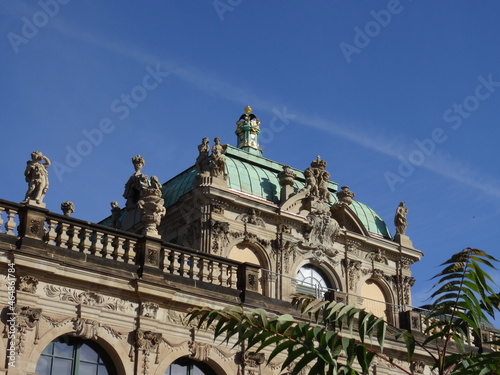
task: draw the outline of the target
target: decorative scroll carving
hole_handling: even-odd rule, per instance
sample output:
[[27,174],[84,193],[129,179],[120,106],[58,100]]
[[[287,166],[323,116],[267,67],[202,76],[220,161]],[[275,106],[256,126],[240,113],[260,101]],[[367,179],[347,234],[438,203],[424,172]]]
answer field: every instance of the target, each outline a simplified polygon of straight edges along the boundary
[[18,287],[20,291],[26,292],[32,294],[36,293],[37,288],[38,284],[38,280],[35,277],[31,276],[21,276],[19,280],[19,285]]
[[144,317],[147,317],[155,319],[157,318],[157,314],[159,309],[159,305],[157,303],[151,302],[145,302],[141,303],[140,315]]
[[73,302],[72,303],[98,307],[116,311],[122,311],[122,312],[133,309],[133,304],[113,297],[106,297],[94,292],[81,292],[68,288],[60,287],[52,285],[46,285],[44,288],[46,295],[51,298],[58,298],[63,301]]
[[204,343],[199,342],[195,340],[194,339],[190,341],[189,340],[188,345],[190,353],[190,357],[197,361],[202,361],[200,362],[206,361],[209,357],[212,347],[212,345]]
[[244,375],[260,375],[260,365],[265,362],[265,357],[264,353],[260,353],[245,351],[246,352],[240,353],[241,361],[243,365],[244,369]]

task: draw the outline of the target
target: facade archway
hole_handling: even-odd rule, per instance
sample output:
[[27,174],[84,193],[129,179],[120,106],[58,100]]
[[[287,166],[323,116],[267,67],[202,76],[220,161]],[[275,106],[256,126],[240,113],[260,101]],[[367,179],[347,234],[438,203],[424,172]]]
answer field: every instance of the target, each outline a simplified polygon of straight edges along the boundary
[[367,279],[363,284],[361,290],[361,296],[363,300],[362,306],[365,310],[374,314],[375,316],[384,318],[386,321],[391,322],[392,320],[391,315],[390,300],[380,284],[376,280],[372,279]]
[[164,373],[164,375],[217,375],[215,371],[211,367],[205,363],[194,360],[188,357],[181,357],[176,360],[168,367]]
[[231,248],[228,254],[228,259],[234,260],[243,263],[250,263],[260,267],[258,277],[259,282],[258,285],[258,291],[260,294],[267,295],[269,289],[266,284],[266,278],[262,270],[263,269],[267,269],[267,260],[264,255],[264,252],[260,251],[257,247],[247,243],[239,243]]

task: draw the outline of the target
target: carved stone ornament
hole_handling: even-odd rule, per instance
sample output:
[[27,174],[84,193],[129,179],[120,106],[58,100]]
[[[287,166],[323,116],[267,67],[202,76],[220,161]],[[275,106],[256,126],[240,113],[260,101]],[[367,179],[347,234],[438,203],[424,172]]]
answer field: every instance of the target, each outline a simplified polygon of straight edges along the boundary
[[355,193],[349,190],[349,186],[342,186],[340,191],[336,193],[337,196],[340,202],[344,203],[348,205],[352,204],[353,198],[355,197]]
[[289,273],[290,263],[295,262],[297,254],[297,244],[290,241],[285,241],[276,239],[271,241],[272,256],[276,261],[278,269],[278,273],[282,273],[284,268],[285,273]]
[[42,202],[48,189],[49,185],[48,173],[46,169],[51,165],[51,163],[47,156],[38,151],[33,151],[31,154],[31,160],[27,161],[27,165],[25,171],[25,179],[28,184],[28,189],[26,193],[25,198],[21,203],[28,203],[45,207],[45,206]]
[[241,354],[241,360],[244,367],[244,375],[260,375],[260,367],[265,361],[265,353],[259,353],[246,351]]
[[66,201],[61,203],[61,209],[64,215],[67,216],[71,216],[71,215],[75,210],[74,203],[70,201]]
[[32,235],[36,235],[37,236],[42,237],[44,233],[44,224],[43,220],[40,220],[31,218],[29,221],[29,231]]
[[296,175],[292,170],[290,166],[286,165],[284,165],[282,171],[278,173],[278,177],[280,185],[283,186],[293,186]]
[[423,374],[425,369],[425,363],[422,361],[414,361],[413,363],[412,361],[411,368],[412,372],[418,374]]
[[159,308],[159,306],[157,303],[149,302],[145,302],[141,303],[141,316],[156,319]]
[[36,293],[37,288],[38,284],[38,280],[35,277],[31,276],[21,276],[19,280],[19,290],[25,292],[32,294]]
[[349,282],[349,288],[351,291],[355,291],[356,289],[357,284],[359,280],[361,271],[361,261],[349,259],[345,259],[345,264],[347,269],[347,273]]
[[166,213],[166,210],[164,206],[164,201],[162,198],[162,194],[161,185],[156,176],[152,176],[148,187],[145,187],[141,192],[141,199],[137,202],[137,206],[141,211],[141,222],[144,226],[144,234],[152,236],[159,237],[158,230],[161,220]]

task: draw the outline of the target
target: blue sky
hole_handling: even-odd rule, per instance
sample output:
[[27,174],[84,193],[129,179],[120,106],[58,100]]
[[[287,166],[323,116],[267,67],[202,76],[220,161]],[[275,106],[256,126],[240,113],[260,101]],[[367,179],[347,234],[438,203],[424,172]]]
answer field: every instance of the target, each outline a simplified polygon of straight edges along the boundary
[[375,1],[287,0],[269,2],[256,0],[184,1],[16,1],[1,0],[0,5],[0,88],[3,170],[0,179],[0,198],[21,202],[27,187],[22,173],[32,150],[40,150],[52,160],[49,191],[45,200],[50,211],[60,212],[60,202],[71,199],[76,205],[75,217],[96,222],[109,214],[109,202],[116,200],[123,206],[123,186],[133,169],[130,158],[140,153],[146,160],[145,174],[156,175],[164,182],[194,163],[201,137],[220,137],[223,143],[236,145],[235,122],[248,104],[262,121],[264,157],[304,170],[318,154],[326,161],[333,181],[349,186],[359,200],[373,207],[386,221],[393,234],[393,213],[401,200],[409,207],[407,232],[416,247],[426,253],[422,261],[414,265],[414,302],[422,303],[432,283],[427,280],[438,271],[437,265],[462,247],[477,247],[499,256],[500,173],[498,143],[500,136],[500,29],[498,25],[499,3],[494,1]]

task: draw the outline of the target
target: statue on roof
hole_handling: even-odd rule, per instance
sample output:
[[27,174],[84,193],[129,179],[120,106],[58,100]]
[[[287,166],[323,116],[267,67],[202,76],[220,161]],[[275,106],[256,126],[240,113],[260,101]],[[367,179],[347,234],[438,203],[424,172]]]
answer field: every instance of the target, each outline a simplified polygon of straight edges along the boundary
[[144,158],[139,155],[132,158],[132,162],[134,166],[135,172],[129,179],[125,185],[125,190],[123,196],[126,200],[126,208],[131,209],[136,208],[137,203],[140,198],[142,189],[149,185],[148,180],[148,175],[142,174],[141,170],[145,164]]
[[405,206],[405,202],[400,202],[396,210],[394,221],[394,224],[396,229],[396,233],[401,235],[405,235],[406,230],[407,226],[407,221],[406,217],[408,212],[408,208],[406,207]]
[[210,160],[211,160],[211,173],[213,177],[217,177],[225,179],[227,178],[227,174],[225,173],[226,159],[224,155],[225,151],[225,147],[221,143],[220,138],[216,137],[214,140],[214,145],[212,148],[212,152]]
[[304,189],[307,193],[307,196],[316,198],[322,202],[327,203],[331,203],[331,196],[330,192],[328,188],[330,178],[330,174],[325,170],[327,163],[318,155],[316,159],[311,162],[311,166],[304,171],[304,176],[306,181],[306,185]]
[[196,160],[195,166],[199,174],[200,173],[204,173],[209,171],[210,170],[209,163],[209,154],[210,148],[208,144],[210,140],[206,137],[202,138],[202,142],[198,147],[199,154]]
[[46,170],[51,164],[50,159],[38,151],[33,151],[31,154],[31,160],[27,161],[27,165],[25,171],[25,178],[28,185],[28,189],[26,193],[25,198],[21,203],[28,203],[34,200],[35,204],[42,205],[42,201],[45,196],[49,186],[48,171]]
[[241,115],[239,119],[236,123],[237,127],[235,133],[237,136],[237,144],[239,148],[252,154],[260,156],[262,155],[262,150],[259,144],[260,125],[260,121],[255,114],[252,113],[252,108],[248,105],[244,110],[245,113]]

